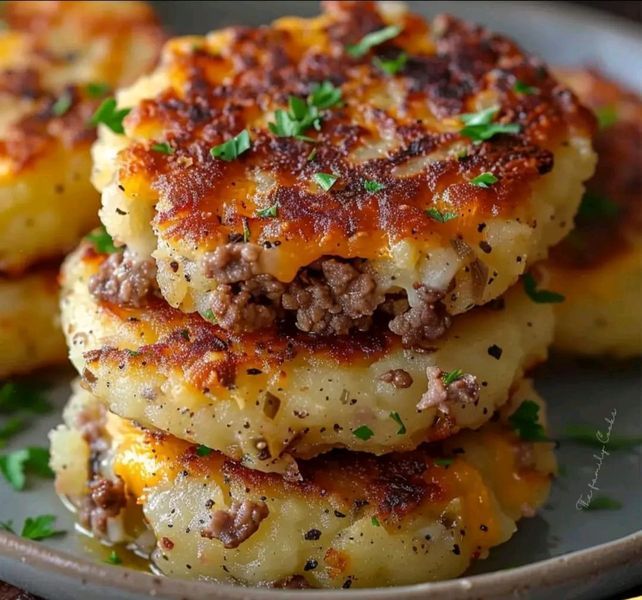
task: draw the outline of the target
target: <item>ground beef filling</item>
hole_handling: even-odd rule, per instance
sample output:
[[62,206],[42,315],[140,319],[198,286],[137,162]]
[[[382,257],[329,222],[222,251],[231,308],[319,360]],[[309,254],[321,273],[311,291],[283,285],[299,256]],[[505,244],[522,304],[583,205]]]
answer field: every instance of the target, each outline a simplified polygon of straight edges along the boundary
[[448,414],[451,406],[457,404],[462,405],[475,404],[479,401],[480,387],[476,377],[467,373],[461,373],[453,380],[448,382],[447,375],[438,367],[429,365],[426,369],[428,387],[417,404],[417,410],[423,410],[432,407],[436,407],[443,413]]
[[89,285],[89,291],[97,299],[123,306],[138,307],[143,305],[148,294],[156,285],[156,268],[155,263],[152,259],[140,260],[132,253],[128,249],[111,254],[107,260],[102,263],[97,273],[90,278]]
[[229,510],[218,510],[213,513],[209,526],[201,531],[201,536],[210,539],[216,539],[222,542],[225,548],[231,549],[237,547],[257,531],[261,522],[268,516],[269,512],[267,505],[261,501],[243,500],[242,502],[234,501]]
[[441,302],[444,294],[421,286],[417,287],[417,305],[410,307],[406,299],[392,299],[383,295],[379,289],[366,261],[361,259],[344,260],[333,258],[321,259],[301,270],[292,282],[284,284],[261,272],[259,264],[262,250],[258,245],[249,243],[229,243],[208,254],[203,263],[204,274],[217,282],[217,287],[210,295],[209,306],[217,323],[225,329],[238,332],[257,330],[293,313],[297,328],[304,332],[319,335],[345,335],[354,330],[365,331],[370,329],[375,311],[391,316],[390,329],[402,337],[403,344],[408,347],[428,348],[430,342],[444,334],[450,324],[450,318]]
[[93,534],[99,537],[104,537],[107,532],[108,519],[117,516],[126,504],[126,497],[124,485],[121,479],[111,480],[103,478],[97,478],[89,483],[90,494],[84,498],[79,510],[79,519],[81,524],[91,530]]

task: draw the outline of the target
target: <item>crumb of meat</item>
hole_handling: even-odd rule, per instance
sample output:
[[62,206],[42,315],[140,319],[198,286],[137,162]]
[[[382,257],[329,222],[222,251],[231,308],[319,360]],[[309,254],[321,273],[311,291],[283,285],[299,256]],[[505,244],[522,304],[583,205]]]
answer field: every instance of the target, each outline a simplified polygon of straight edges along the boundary
[[480,389],[476,376],[469,374],[462,374],[459,378],[447,385],[444,384],[444,372],[438,367],[430,366],[426,368],[427,380],[427,388],[416,406],[420,411],[430,407],[437,407],[442,413],[449,413],[449,406],[453,404],[478,404]]
[[97,273],[89,279],[89,291],[95,298],[122,306],[138,307],[143,305],[148,293],[155,287],[156,273],[156,263],[151,259],[139,260],[129,249],[112,254],[101,265]]
[[398,389],[402,389],[410,387],[413,382],[412,376],[406,371],[402,369],[392,369],[382,374],[379,378],[380,380],[391,384]]
[[402,337],[402,343],[405,347],[420,348],[428,348],[428,343],[442,336],[450,326],[451,319],[441,301],[445,294],[420,285],[416,286],[418,303],[414,306],[410,306],[408,310],[394,317],[389,324],[389,330]]
[[237,547],[257,531],[261,522],[268,516],[269,512],[267,505],[261,501],[244,500],[240,502],[235,500],[229,510],[218,510],[213,513],[211,521],[208,527],[201,531],[201,536],[210,539],[217,539],[221,541],[226,549],[231,549]]
[[202,266],[206,277],[214,279],[218,285],[245,282],[260,272],[258,263],[262,250],[257,244],[249,243],[229,243],[218,247],[203,258]]
[[296,323],[298,328],[305,332],[324,335],[344,335],[354,328],[365,332],[371,324],[371,316],[384,299],[378,289],[373,276],[367,269],[367,263],[360,261],[345,262],[331,258],[318,261],[300,273],[298,277],[291,283],[282,298],[282,306],[287,310],[296,311]]
[[79,520],[82,525],[89,528],[95,536],[102,537],[106,534],[108,518],[115,518],[126,505],[126,498],[124,485],[122,479],[110,480],[103,478],[98,478],[89,483],[90,493],[84,499],[79,511]]

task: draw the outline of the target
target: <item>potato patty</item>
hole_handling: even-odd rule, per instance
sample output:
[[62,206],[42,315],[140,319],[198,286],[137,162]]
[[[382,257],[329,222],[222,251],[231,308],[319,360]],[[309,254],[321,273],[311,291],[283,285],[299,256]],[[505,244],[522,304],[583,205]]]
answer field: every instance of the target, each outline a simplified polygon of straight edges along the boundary
[[159,53],[162,40],[161,30],[150,7],[141,2],[6,2],[4,17],[10,29],[0,31],[0,273],[20,273],[34,263],[58,257],[72,248],[81,236],[96,223],[99,198],[90,181],[91,163],[90,146],[95,137],[95,128],[88,123],[95,110],[112,87],[130,82],[154,66]]
[[57,281],[58,269],[53,267],[43,267],[19,278],[13,279],[0,277],[0,380],[9,376],[28,372],[36,368],[64,362],[67,356],[67,351],[59,320],[59,287]]
[[[305,331],[335,334],[370,327],[370,318],[391,294],[401,293],[419,311],[426,294],[438,294],[448,314],[458,314],[501,295],[533,261],[541,259],[569,230],[586,180],[593,172],[594,158],[590,142],[594,120],[569,91],[550,76],[544,65],[505,38],[447,16],[430,23],[401,10],[387,11],[371,2],[325,2],[326,14],[315,19],[284,18],[265,28],[230,28],[201,37],[178,38],[167,43],[159,70],[118,94],[119,106],[133,108],[124,121],[124,136],[102,128],[94,152],[94,182],[102,192],[101,218],[112,236],[142,258],[155,257],[162,294],[171,305],[186,311],[212,312],[225,329],[257,329],[278,318],[281,310],[296,312],[296,325]],[[335,277],[318,262],[330,259],[351,266]],[[408,346],[428,345],[448,324],[424,332],[426,340],[408,340]],[[396,333],[412,328],[411,317],[390,324]],[[534,92],[522,93],[518,84]]]
[[556,466],[551,443],[521,441],[505,420],[525,399],[542,404],[528,383],[521,383],[500,421],[485,425],[480,431],[462,433],[440,444],[424,445],[414,451],[377,457],[357,452],[338,451],[301,463],[302,481],[293,484],[276,475],[249,470],[219,454],[164,434],[143,430],[103,410],[98,401],[85,391],[77,391],[66,410],[63,424],[52,432],[52,466],[57,474],[56,489],[76,506],[80,523],[99,537],[115,542],[127,542],[138,537],[142,524],[141,509],[157,543],[151,557],[159,569],[170,576],[283,587],[366,587],[399,585],[454,577],[462,573],[473,559],[486,557],[490,548],[511,538],[518,518],[534,515],[547,497]]
[[642,98],[595,71],[582,70],[578,71],[561,71],[559,75],[598,116],[601,126],[596,138],[598,161],[596,173],[589,182],[576,221],[576,229],[552,253],[548,266],[551,287],[565,296],[565,301],[556,307],[557,320],[555,346],[565,352],[587,355],[608,355],[616,357],[636,356],[642,353],[642,314],[640,307],[642,280]]
[[336,446],[377,453],[412,449],[425,440],[443,438],[462,428],[477,428],[489,419],[496,407],[505,402],[512,387],[525,371],[544,359],[554,331],[551,305],[533,303],[518,286],[494,303],[457,316],[447,335],[435,343],[431,352],[409,351],[381,324],[368,333],[342,337],[313,337],[286,326],[271,328],[252,333],[232,334],[198,316],[175,310],[151,292],[140,306],[125,307],[91,296],[87,285],[105,263],[118,255],[97,255],[93,247],[86,243],[68,258],[63,268],[62,320],[73,363],[93,393],[118,415],[216,449],[254,469],[294,470],[292,457],[310,457]]

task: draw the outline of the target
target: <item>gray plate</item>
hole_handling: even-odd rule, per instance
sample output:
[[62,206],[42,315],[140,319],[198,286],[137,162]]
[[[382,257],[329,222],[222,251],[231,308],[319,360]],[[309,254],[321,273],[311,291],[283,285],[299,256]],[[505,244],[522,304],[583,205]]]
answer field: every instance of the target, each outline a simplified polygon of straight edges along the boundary
[[[576,500],[587,493],[598,466],[593,449],[562,442],[558,455],[565,474],[556,482],[550,502],[537,518],[523,521],[511,541],[493,550],[489,559],[477,563],[466,577],[452,581],[383,590],[317,591],[305,592],[305,598],[414,599],[419,598],[444,599],[525,597],[534,598],[596,598],[642,583],[642,475],[640,451],[614,452],[604,458],[597,482],[601,493],[623,502],[620,511],[577,511]],[[429,15],[446,10],[510,34],[521,44],[554,64],[594,64],[642,92],[642,30],[613,18],[555,3],[437,2],[412,2],[412,9]],[[252,590],[228,586],[166,579],[128,569],[106,566],[96,559],[96,548],[74,533],[41,543],[28,542],[0,532],[0,578],[52,599],[139,599],[151,596],[197,599],[231,598],[244,600],[283,597],[284,591]],[[583,423],[603,432],[607,426],[603,419],[615,414],[612,435],[639,435],[642,430],[640,364],[617,365],[577,364],[555,359],[537,375],[537,387],[548,401],[552,431],[559,434],[568,423]],[[201,32],[231,23],[258,24],[285,14],[314,15],[317,10],[316,2],[182,2],[156,2],[163,19],[178,33]],[[0,520],[21,523],[29,514],[56,513],[60,527],[73,532],[73,520],[59,502],[48,482],[37,482],[19,495],[0,482]],[[58,413],[40,419],[9,448],[46,444],[46,432],[60,420]],[[60,408],[67,398],[69,375],[59,375],[50,395]]]

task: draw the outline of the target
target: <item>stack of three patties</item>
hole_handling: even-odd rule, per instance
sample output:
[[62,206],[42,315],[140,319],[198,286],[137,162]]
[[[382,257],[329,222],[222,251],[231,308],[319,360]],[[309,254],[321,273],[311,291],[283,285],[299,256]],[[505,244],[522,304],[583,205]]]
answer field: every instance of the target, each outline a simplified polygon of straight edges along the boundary
[[545,499],[556,464],[543,425],[543,407],[524,374],[545,358],[553,332],[552,297],[537,274],[521,275],[567,233],[595,159],[591,149],[592,119],[538,62],[504,39],[452,19],[438,19],[429,29],[416,15],[382,13],[369,3],[331,3],[327,14],[315,20],[284,19],[265,29],[236,29],[169,42],[159,71],[119,94],[94,149],[94,182],[102,193],[101,219],[109,233],[81,246],[64,265],[62,309],[65,333],[82,383],[52,441],[58,489],[77,505],[82,524],[110,542],[133,542],[145,527],[153,532],[152,559],[166,574],[259,584],[324,587],[391,585],[452,577],[512,535],[519,517],[532,516]]

